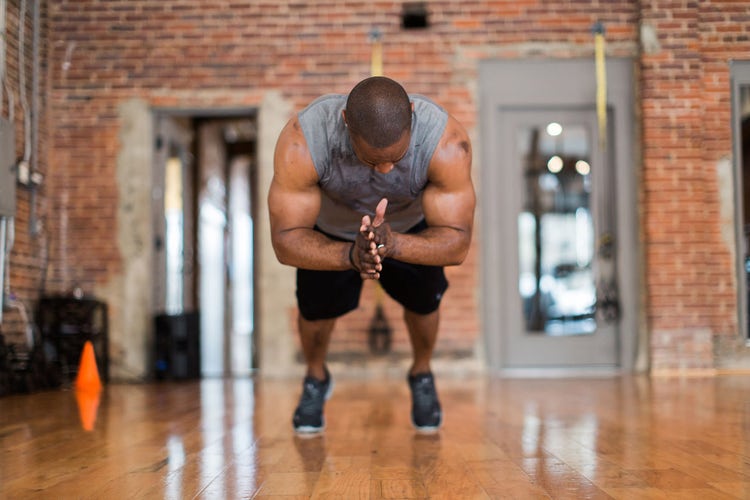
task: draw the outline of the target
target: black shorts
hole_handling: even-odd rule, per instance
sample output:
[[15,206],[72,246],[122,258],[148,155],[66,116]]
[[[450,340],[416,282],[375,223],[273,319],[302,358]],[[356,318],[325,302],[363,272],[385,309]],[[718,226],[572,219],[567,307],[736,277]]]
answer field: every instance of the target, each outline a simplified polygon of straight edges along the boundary
[[[297,269],[297,289],[296,294],[300,313],[305,320],[316,320],[336,318],[357,308],[359,303],[363,280],[356,270],[336,271],[324,271]],[[411,264],[387,258],[383,262],[379,282],[387,294],[409,311],[419,314],[428,314],[438,309],[442,297],[448,286],[443,267]],[[424,222],[411,229],[409,233],[419,232],[427,226]]]

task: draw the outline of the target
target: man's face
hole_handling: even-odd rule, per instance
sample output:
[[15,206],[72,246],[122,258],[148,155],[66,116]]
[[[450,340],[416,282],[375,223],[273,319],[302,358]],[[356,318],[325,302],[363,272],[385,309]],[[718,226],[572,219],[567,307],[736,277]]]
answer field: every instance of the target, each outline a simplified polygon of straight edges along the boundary
[[390,172],[394,167],[407,153],[410,141],[410,131],[406,130],[395,144],[382,148],[375,148],[371,146],[355,134],[350,133],[350,136],[354,152],[358,159],[378,172],[384,174]]

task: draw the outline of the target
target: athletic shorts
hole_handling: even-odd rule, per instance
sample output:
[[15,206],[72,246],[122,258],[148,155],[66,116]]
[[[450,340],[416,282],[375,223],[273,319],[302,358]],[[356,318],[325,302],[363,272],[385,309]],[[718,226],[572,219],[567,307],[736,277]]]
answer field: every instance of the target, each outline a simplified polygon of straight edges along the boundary
[[[335,271],[325,271],[297,269],[297,288],[296,293],[299,310],[303,318],[310,321],[337,318],[357,308],[359,303],[363,281],[357,270]],[[443,267],[411,264],[387,258],[383,262],[379,282],[387,294],[407,310],[419,314],[428,314],[438,309],[442,297],[448,286]],[[416,233],[427,227],[424,221],[407,232]],[[327,235],[328,237],[341,241],[340,239]]]

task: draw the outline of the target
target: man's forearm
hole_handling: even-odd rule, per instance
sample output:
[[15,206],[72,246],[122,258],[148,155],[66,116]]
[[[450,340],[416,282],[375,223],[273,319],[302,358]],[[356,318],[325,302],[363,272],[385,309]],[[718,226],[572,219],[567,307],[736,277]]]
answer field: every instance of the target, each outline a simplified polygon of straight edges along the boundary
[[401,261],[416,264],[438,266],[449,266],[461,264],[467,255],[470,244],[471,236],[471,231],[450,227],[430,227],[416,234],[393,233],[393,248],[387,250],[386,256]]
[[332,271],[347,270],[352,268],[349,258],[349,253],[352,243],[333,240],[319,232],[308,228],[295,228],[278,232],[272,239],[273,247],[279,261],[283,264],[299,268],[315,270],[328,270]]

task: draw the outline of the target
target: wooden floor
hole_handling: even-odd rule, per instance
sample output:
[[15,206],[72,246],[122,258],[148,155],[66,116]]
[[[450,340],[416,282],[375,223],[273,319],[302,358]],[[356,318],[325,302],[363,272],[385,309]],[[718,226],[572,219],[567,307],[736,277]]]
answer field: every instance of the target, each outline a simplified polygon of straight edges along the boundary
[[74,392],[64,391],[0,398],[0,498],[180,498],[434,498],[457,499],[492,498],[623,498],[750,499],[750,376],[721,376],[714,378],[629,378],[533,380],[484,378],[457,379],[437,378],[446,419],[439,435],[418,435],[410,427],[408,391],[404,380],[348,380],[337,376],[334,393],[326,408],[327,429],[323,437],[301,439],[294,436],[289,422],[301,388],[300,380],[240,379],[146,385],[110,385],[103,391],[92,431],[85,411],[81,414]]

